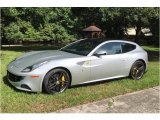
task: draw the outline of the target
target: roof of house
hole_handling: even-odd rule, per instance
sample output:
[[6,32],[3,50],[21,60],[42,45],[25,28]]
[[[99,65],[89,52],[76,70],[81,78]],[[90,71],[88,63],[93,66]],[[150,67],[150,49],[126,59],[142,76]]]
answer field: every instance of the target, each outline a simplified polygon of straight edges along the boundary
[[92,25],[84,29],[82,30],[84,31],[92,31],[101,32],[102,30],[94,25]]

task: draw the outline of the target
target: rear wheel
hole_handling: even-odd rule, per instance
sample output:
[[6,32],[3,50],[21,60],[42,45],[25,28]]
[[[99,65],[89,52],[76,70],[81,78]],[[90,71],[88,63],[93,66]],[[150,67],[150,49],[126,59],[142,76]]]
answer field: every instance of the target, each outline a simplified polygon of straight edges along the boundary
[[145,70],[145,66],[144,62],[143,62],[139,60],[137,61],[133,64],[131,69],[130,72],[130,77],[135,80],[138,80],[142,78],[144,74]]
[[46,74],[46,75],[43,82],[43,88],[45,92],[49,94],[58,93],[62,92],[66,90],[70,84],[70,78],[68,73],[63,69],[55,69],[53,70],[52,70]]

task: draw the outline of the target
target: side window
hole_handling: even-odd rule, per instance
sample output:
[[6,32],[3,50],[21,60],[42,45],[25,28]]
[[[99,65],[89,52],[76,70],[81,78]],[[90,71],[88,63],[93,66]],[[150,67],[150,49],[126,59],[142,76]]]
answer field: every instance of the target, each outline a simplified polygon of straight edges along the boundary
[[120,42],[109,42],[111,43],[107,43],[101,46],[96,52],[101,51],[106,51],[107,53],[107,55],[120,54],[122,50],[121,51],[121,46]]
[[132,44],[126,43],[122,43],[121,45],[122,49],[122,53],[125,53],[133,50],[136,49],[136,46]]

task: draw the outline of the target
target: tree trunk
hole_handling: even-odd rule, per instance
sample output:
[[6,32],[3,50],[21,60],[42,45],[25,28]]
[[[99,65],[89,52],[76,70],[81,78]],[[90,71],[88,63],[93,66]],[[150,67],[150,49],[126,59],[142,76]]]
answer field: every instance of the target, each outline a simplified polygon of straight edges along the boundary
[[139,43],[141,32],[141,26],[137,26],[136,31],[135,42],[138,43]]

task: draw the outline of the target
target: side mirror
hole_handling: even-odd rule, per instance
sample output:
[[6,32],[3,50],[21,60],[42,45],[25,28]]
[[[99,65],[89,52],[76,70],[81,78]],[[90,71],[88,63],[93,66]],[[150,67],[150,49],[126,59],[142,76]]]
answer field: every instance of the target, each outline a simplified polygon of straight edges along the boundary
[[92,55],[99,57],[103,55],[107,55],[107,52],[105,51],[99,51],[95,53]]

